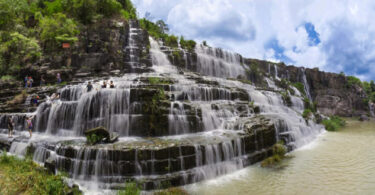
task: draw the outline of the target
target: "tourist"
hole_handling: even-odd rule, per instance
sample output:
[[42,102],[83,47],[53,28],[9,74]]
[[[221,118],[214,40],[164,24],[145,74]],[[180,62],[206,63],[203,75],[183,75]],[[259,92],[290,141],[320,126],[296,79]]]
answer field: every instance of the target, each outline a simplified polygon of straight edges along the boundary
[[40,79],[40,86],[44,86],[45,85],[45,81],[44,76],[43,74]]
[[36,106],[38,105],[39,100],[39,96],[38,95],[34,96],[34,97],[32,101],[33,105]]
[[25,88],[29,87],[28,86],[28,76],[25,76],[24,80],[25,84]]
[[33,80],[31,76],[29,76],[27,80],[27,87],[31,88],[32,86]]
[[113,81],[110,81],[110,88],[115,88]]
[[106,81],[103,81],[103,83],[101,87],[104,88],[108,87],[107,86],[107,85]]
[[27,126],[30,136],[31,139],[32,135],[32,130],[33,126],[32,121],[33,117],[31,115],[28,119],[27,117],[27,121],[25,122],[27,122]]
[[90,81],[89,81],[87,85],[87,92],[90,92],[93,88],[93,86]]
[[56,79],[57,77],[57,83],[60,84],[62,80],[61,81],[61,77],[60,73],[57,73]]
[[13,137],[14,124],[13,117],[14,116],[10,116],[9,118],[8,116],[8,137],[11,138]]

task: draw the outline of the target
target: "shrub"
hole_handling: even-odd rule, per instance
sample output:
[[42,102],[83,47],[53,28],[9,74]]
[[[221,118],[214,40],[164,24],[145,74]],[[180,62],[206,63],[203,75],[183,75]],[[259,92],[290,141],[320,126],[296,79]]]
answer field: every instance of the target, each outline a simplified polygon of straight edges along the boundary
[[164,40],[166,46],[173,47],[173,48],[177,48],[178,46],[178,37],[177,37],[173,35],[169,35],[171,36],[166,36]]
[[51,49],[55,49],[60,48],[61,44],[61,43],[66,42],[73,43],[77,41],[78,41],[77,34],[78,36],[79,32],[77,25],[75,21],[71,19],[68,19],[65,14],[59,13],[53,15],[53,17],[44,17],[40,20],[40,24],[39,25],[41,29],[41,33],[40,37],[44,44],[46,46]]
[[13,32],[15,33],[10,33],[6,40],[0,44],[0,61],[1,65],[0,70],[0,75],[9,74],[18,74],[19,71],[24,64],[29,63],[35,62],[41,55],[41,50],[36,39],[27,37],[17,32]]
[[132,182],[130,182],[125,184],[125,188],[123,190],[119,190],[117,193],[117,195],[139,195],[141,191],[139,187],[136,183]]
[[295,82],[297,83],[292,83],[293,86],[297,88],[302,95],[307,95],[305,94],[304,85],[300,82]]
[[355,85],[360,86],[362,86],[362,83],[360,79],[353,76],[348,76],[347,79],[347,87],[349,88]]
[[345,126],[346,124],[345,120],[344,120],[337,116],[333,116],[331,117],[329,118],[331,119],[326,119],[322,121],[322,124],[325,126],[326,130],[331,131],[335,131]]
[[305,109],[302,115],[304,119],[309,119],[311,117],[312,113],[313,112],[309,109]]
[[287,152],[283,142],[279,142],[272,146],[272,150],[273,154],[271,157],[269,157],[261,162],[261,166],[264,167],[271,167],[280,163],[285,157],[286,152]]
[[122,8],[122,4],[115,0],[98,0],[97,3],[97,13],[101,14],[107,17],[115,15],[120,13],[120,11]]
[[1,77],[1,80],[6,81],[16,80],[13,76],[9,75],[5,75]]
[[195,48],[196,44],[196,42],[192,40],[185,40],[183,36],[181,36],[180,40],[180,44],[181,48],[188,50],[189,52],[193,52]]

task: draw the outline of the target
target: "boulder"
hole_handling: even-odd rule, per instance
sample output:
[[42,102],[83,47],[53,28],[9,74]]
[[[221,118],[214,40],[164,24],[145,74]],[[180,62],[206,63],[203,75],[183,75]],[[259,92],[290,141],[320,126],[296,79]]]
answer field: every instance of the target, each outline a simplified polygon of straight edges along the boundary
[[359,119],[361,121],[366,121],[370,120],[368,116],[366,115],[361,115]]
[[49,157],[44,163],[44,167],[50,172],[54,174],[55,174],[56,166],[56,160],[51,157]]
[[89,136],[93,134],[97,135],[98,136],[105,137],[103,138],[108,138],[110,137],[110,133],[108,131],[105,127],[98,127],[94,128],[87,130],[84,132],[85,136]]

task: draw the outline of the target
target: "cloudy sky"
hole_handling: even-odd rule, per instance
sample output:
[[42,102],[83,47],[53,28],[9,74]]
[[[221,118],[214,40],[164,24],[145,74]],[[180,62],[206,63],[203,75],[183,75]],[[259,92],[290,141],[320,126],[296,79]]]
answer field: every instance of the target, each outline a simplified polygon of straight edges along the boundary
[[283,61],[288,64],[309,67],[317,67],[323,70],[338,73],[342,71],[349,75],[354,75],[364,80],[375,80],[375,0],[369,0],[132,0],[137,8],[140,17],[144,16],[146,12],[150,13],[153,20],[162,19],[168,24],[171,33],[199,41],[206,40],[210,46],[220,47],[237,52],[247,57],[277,61]]

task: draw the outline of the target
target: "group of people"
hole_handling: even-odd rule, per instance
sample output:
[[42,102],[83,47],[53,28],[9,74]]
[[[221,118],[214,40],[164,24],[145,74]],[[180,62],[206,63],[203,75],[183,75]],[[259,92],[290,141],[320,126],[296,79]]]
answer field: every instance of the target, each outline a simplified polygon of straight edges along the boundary
[[[14,117],[13,116],[9,116],[11,117],[8,117],[8,137],[11,138],[13,137],[13,133],[15,125],[14,121]],[[26,118],[26,122],[27,128],[29,132],[30,138],[32,137],[32,133],[33,125],[32,121],[34,117],[35,116],[31,116]]]
[[[26,76],[24,80],[25,84],[25,88],[31,88],[34,81],[32,77],[30,76]],[[46,83],[46,79],[45,81],[44,75],[41,75],[40,80],[40,86],[44,86]],[[58,84],[60,84],[62,81],[60,73],[57,73],[56,77],[57,83]]]
[[[101,84],[101,88],[107,88],[107,84],[108,85],[109,85],[109,89],[110,88],[115,88],[115,86],[113,82],[114,81],[110,81],[110,83],[108,84],[107,83],[107,81],[103,81],[102,86]],[[93,86],[91,82],[89,81],[86,87],[87,88],[87,92],[90,92],[93,88]]]

